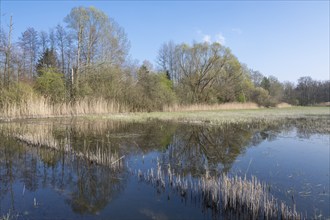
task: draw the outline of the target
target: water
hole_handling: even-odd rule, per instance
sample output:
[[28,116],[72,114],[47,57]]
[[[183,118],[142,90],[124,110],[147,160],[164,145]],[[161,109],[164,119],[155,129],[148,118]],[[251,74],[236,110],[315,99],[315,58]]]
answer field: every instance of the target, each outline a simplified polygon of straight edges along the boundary
[[169,164],[174,176],[196,183],[207,173],[212,177],[219,177],[224,173],[230,178],[237,176],[251,180],[251,176],[255,176],[259,180],[267,185],[267,190],[278,202],[282,201],[291,209],[295,203],[297,212],[308,218],[318,217],[322,219],[330,218],[329,203],[329,135],[327,118],[314,119],[286,120],[265,124],[228,124],[220,126],[180,124],[168,122],[152,121],[144,123],[127,123],[111,121],[91,121],[79,119],[71,120],[53,120],[25,121],[0,124],[0,218],[8,213],[14,218],[23,219],[179,219],[190,219],[245,218],[233,209],[224,210],[220,207],[215,208],[207,202],[198,190],[183,191],[167,182],[163,188],[161,182],[149,181],[141,176],[150,177],[151,167],[156,177],[157,170],[161,168],[166,180],[169,176],[167,172]]

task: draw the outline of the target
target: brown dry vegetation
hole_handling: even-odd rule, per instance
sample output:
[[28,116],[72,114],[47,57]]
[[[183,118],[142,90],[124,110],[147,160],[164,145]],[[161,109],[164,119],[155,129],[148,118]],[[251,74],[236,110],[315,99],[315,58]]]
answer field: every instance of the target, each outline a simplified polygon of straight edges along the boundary
[[314,105],[316,106],[330,106],[330,102],[323,102],[321,103]]
[[277,108],[288,108],[293,106],[287,103],[283,102],[276,105]]
[[130,109],[121,104],[111,101],[107,101],[101,98],[99,99],[85,99],[78,101],[74,103],[66,103],[52,104],[46,99],[42,97],[34,98],[32,97],[27,100],[22,101],[18,103],[8,103],[4,105],[0,112],[0,119],[5,119],[10,120],[10,119],[33,118],[62,117],[79,116],[83,115],[98,114],[105,114],[114,113],[129,112]]
[[252,102],[242,103],[232,102],[234,103],[215,104],[211,105],[203,104],[183,105],[179,105],[165,106],[163,109],[164,112],[173,112],[192,111],[201,111],[220,110],[232,110],[253,109],[257,109],[259,108],[257,104]]
[[0,112],[0,120],[11,120],[16,119],[39,118],[62,117],[81,117],[90,118],[109,119],[131,121],[143,121],[151,119],[169,120],[189,122],[207,122],[216,123],[226,121],[242,122],[254,120],[271,120],[281,118],[287,118],[306,117],[322,115],[329,115],[330,110],[329,107],[294,107],[288,104],[282,103],[275,108],[263,108],[254,103],[232,103],[208,105],[174,105],[164,107],[162,112],[151,112],[151,113],[140,111],[138,112],[127,106],[100,98],[98,99],[84,99],[71,103],[52,104],[43,97],[34,98],[30,97],[27,101],[22,101],[19,103],[5,105]]

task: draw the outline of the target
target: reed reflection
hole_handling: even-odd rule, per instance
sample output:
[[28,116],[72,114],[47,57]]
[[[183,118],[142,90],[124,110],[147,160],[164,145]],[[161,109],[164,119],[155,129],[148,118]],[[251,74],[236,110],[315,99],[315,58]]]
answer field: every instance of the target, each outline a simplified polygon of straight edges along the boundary
[[[83,214],[100,212],[115,198],[121,194],[125,188],[129,173],[126,166],[134,156],[156,152],[163,166],[169,165],[174,172],[183,176],[188,175],[199,178],[209,171],[211,175],[218,175],[229,172],[239,155],[243,155],[247,148],[258,145],[265,140],[272,141],[280,134],[291,131],[295,129],[299,137],[308,138],[313,134],[329,134],[328,120],[311,118],[298,120],[284,120],[265,123],[249,124],[224,124],[220,126],[181,124],[169,122],[152,121],[143,123],[125,123],[117,121],[62,120],[32,121],[26,121],[0,124],[0,178],[1,182],[0,193],[0,200],[10,197],[12,207],[18,202],[23,191],[35,192],[39,189],[50,187],[61,195],[74,212]],[[15,182],[22,182],[25,188],[19,192],[15,192]],[[133,167],[136,171],[140,167]]]

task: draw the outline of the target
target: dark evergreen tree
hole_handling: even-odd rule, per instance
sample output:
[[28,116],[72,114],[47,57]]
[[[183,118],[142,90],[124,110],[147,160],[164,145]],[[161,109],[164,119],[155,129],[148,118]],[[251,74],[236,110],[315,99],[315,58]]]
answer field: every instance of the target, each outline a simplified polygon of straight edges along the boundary
[[41,75],[42,73],[41,69],[52,69],[56,71],[59,69],[58,61],[56,53],[54,49],[49,49],[47,48],[45,52],[44,52],[40,58],[37,63],[37,69],[38,75]]
[[260,84],[261,87],[269,92],[270,90],[270,81],[267,77],[263,77],[263,78]]

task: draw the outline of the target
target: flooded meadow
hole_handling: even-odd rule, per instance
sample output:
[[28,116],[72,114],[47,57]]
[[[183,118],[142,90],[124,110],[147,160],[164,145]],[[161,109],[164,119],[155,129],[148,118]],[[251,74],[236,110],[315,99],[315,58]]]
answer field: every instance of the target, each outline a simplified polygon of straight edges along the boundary
[[125,122],[106,119],[54,119],[26,120],[0,123],[0,218],[27,219],[222,219],[330,219],[329,202],[329,116],[314,116],[305,118],[281,119],[266,122],[226,123],[216,125],[200,123],[174,122],[154,119],[143,122]]

